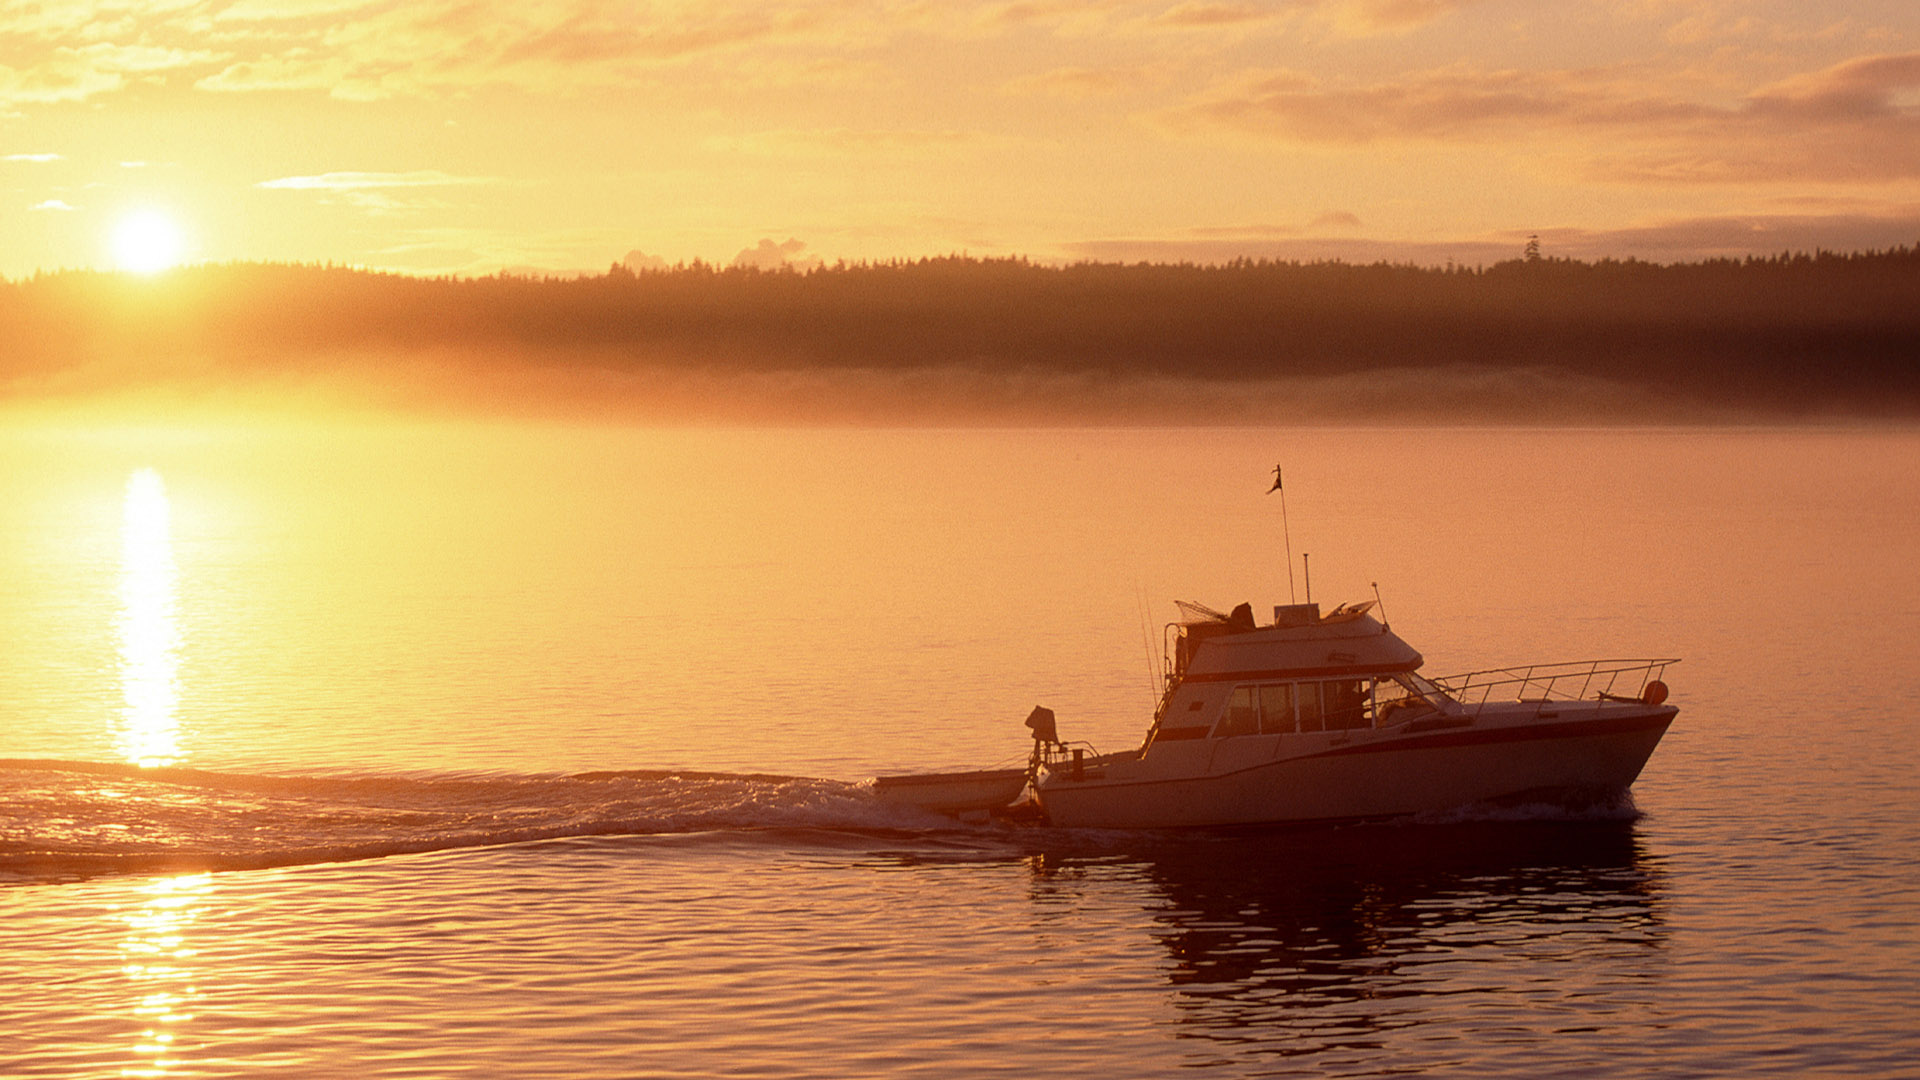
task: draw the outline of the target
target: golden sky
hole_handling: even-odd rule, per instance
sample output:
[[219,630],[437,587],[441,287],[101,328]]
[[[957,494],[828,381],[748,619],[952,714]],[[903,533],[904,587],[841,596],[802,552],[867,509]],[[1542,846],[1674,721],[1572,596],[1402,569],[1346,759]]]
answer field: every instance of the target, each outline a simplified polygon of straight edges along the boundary
[[0,276],[114,263],[113,230],[137,210],[177,227],[184,259],[326,261],[427,273],[600,269],[619,259],[792,262],[966,253],[1042,258],[1219,259],[1239,255],[1481,262],[1512,256],[1537,232],[1548,254],[1676,259],[1821,246],[1851,249],[1920,242],[1920,4],[1912,0],[945,0],[558,2],[554,0],[11,0],[0,4]]

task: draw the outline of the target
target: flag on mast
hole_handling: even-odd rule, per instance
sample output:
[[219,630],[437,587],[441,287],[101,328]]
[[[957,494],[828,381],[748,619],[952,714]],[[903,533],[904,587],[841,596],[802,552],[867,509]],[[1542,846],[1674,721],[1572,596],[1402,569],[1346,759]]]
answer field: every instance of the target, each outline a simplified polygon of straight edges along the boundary
[[1289,581],[1289,603],[1297,602],[1297,596],[1294,591],[1294,582],[1291,565],[1291,552],[1290,529],[1287,522],[1286,500],[1283,487],[1282,470],[1281,465],[1276,465],[1274,472],[1274,481],[1267,493],[1280,492],[1281,498],[1283,533],[1286,549],[1286,563]]

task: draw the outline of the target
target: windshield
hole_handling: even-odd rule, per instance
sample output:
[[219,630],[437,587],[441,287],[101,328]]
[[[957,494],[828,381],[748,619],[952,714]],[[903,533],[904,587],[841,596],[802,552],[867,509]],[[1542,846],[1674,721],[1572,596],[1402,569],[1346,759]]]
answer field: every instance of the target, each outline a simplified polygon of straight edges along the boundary
[[1425,698],[1432,704],[1452,703],[1453,699],[1437,684],[1416,673],[1409,672],[1395,675],[1394,679],[1407,689],[1413,695]]

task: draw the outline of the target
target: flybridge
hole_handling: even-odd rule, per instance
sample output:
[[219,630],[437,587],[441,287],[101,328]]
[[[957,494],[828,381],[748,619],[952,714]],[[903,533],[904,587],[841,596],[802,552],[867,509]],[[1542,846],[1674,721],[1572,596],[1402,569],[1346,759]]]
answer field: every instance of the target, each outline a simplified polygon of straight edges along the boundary
[[1323,616],[1315,603],[1276,606],[1272,625],[1255,626],[1250,605],[1242,604],[1227,616],[1186,601],[1179,605],[1184,612],[1205,614],[1170,625],[1165,667],[1168,699],[1185,682],[1293,676],[1406,672],[1416,670],[1423,661],[1418,652],[1369,615],[1375,601],[1340,606]]

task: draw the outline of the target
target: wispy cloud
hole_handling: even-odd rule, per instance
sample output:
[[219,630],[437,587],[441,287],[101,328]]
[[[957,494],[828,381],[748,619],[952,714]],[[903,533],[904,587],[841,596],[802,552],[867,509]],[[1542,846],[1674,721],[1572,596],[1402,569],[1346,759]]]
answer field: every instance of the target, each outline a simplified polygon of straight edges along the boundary
[[33,211],[73,211],[75,208],[61,199],[49,199],[28,208]]
[[1270,21],[1280,17],[1281,12],[1273,6],[1242,2],[1220,2],[1216,0],[1187,0],[1155,15],[1152,21],[1159,25],[1181,27],[1202,27],[1239,26]]
[[419,170],[407,172],[378,172],[342,171],[313,175],[291,176],[259,182],[254,186],[265,189],[316,193],[323,204],[345,205],[375,214],[396,214],[444,207],[445,203],[427,193],[437,190],[497,183],[493,178],[455,175],[436,170]]
[[959,130],[826,128],[822,129],[765,131],[733,136],[709,138],[705,144],[708,149],[774,157],[828,157],[862,155],[920,155],[982,142],[981,133]]
[[1480,1],[1478,0],[1338,0],[1327,6],[1334,26],[1346,32],[1362,36],[1410,32]]
[[1920,53],[1860,57],[1756,89],[1732,104],[1698,100],[1648,82],[1643,72],[1623,70],[1485,70],[1461,66],[1360,85],[1328,82],[1299,72],[1273,71],[1245,74],[1155,118],[1165,129],[1180,133],[1225,132],[1275,141],[1353,147],[1392,142],[1485,142],[1510,139],[1535,142],[1585,134],[1583,168],[1591,176],[1644,182],[1773,181],[1816,179],[1885,180],[1920,177],[1920,109],[1911,92],[1920,86]]
[[[1790,251],[1882,249],[1912,243],[1920,234],[1920,203],[1861,211],[1813,214],[1769,213],[1685,217],[1611,229],[1560,228],[1536,230],[1548,250],[1583,257],[1635,255],[1655,262]],[[1524,236],[1518,231],[1506,235],[1511,244],[1523,242]]]
[[1164,64],[1145,64],[1098,67],[1074,66],[1057,68],[1012,79],[1002,85],[1002,91],[1009,94],[1047,96],[1071,99],[1090,99],[1152,90],[1164,85],[1170,77],[1170,69]]
[[1487,264],[1519,257],[1529,235],[1539,235],[1549,255],[1591,259],[1623,256],[1665,262],[1787,251],[1883,249],[1912,243],[1920,233],[1920,203],[1898,203],[1811,213],[1763,213],[1678,217],[1613,228],[1541,227],[1441,239],[1395,240],[1347,235],[1359,223],[1344,211],[1323,215],[1305,228],[1288,225],[1258,225],[1193,229],[1188,236],[1103,239],[1064,245],[1063,252],[1071,258],[1117,261],[1187,261],[1220,263],[1245,256],[1304,261],[1335,259],[1356,263]]
[[144,82],[228,93],[314,91],[347,100],[443,95],[491,85],[560,92],[643,81],[659,69],[702,56],[812,41],[844,56],[859,40],[893,33],[886,0],[877,5],[839,0],[790,0],[774,5],[749,0],[511,0],[216,0],[58,0],[0,7],[0,107],[88,100]]
[[493,183],[491,178],[460,176],[434,170],[420,170],[408,172],[376,172],[342,171],[314,175],[282,177],[257,183],[257,188],[340,192],[378,189],[436,187]]
[[1162,122],[1175,129],[1215,128],[1295,142],[1357,145],[1388,141],[1420,141],[1501,137],[1519,127],[1546,124],[1591,126],[1675,121],[1703,117],[1712,110],[1693,103],[1644,95],[1630,80],[1588,72],[1488,70],[1458,67],[1414,74],[1395,80],[1362,85],[1330,84],[1306,73],[1285,70],[1252,73],[1214,88],[1187,105],[1161,115]]
[[1349,230],[1363,228],[1363,221],[1351,211],[1337,210],[1320,214],[1310,223],[1311,227],[1318,228]]
[[47,104],[82,101],[121,89],[137,81],[164,76],[173,71],[207,66],[221,61],[221,54],[207,50],[168,48],[143,44],[127,45],[97,40],[84,44],[61,44],[34,54],[32,61],[21,67],[0,65],[0,104]]
[[47,163],[64,160],[62,155],[55,153],[18,153],[7,155],[0,159],[9,162],[32,163]]
[[1271,222],[1220,226],[1198,226],[1189,230],[1191,236],[1201,238],[1208,243],[1218,240],[1253,241],[1257,242],[1313,235],[1319,230],[1349,231],[1361,228],[1363,223],[1357,215],[1347,210],[1330,210],[1317,215],[1304,224]]
[[302,0],[296,15],[260,0],[224,11],[217,22],[235,44],[233,62],[197,81],[200,89],[224,92],[318,90],[338,99],[359,100],[439,95],[492,85],[559,93],[647,81],[664,68],[704,56],[811,40],[844,45],[876,22],[866,7],[829,0],[802,0],[774,5],[741,0],[664,0],[641,9],[617,0],[432,0],[403,4],[346,0]]

